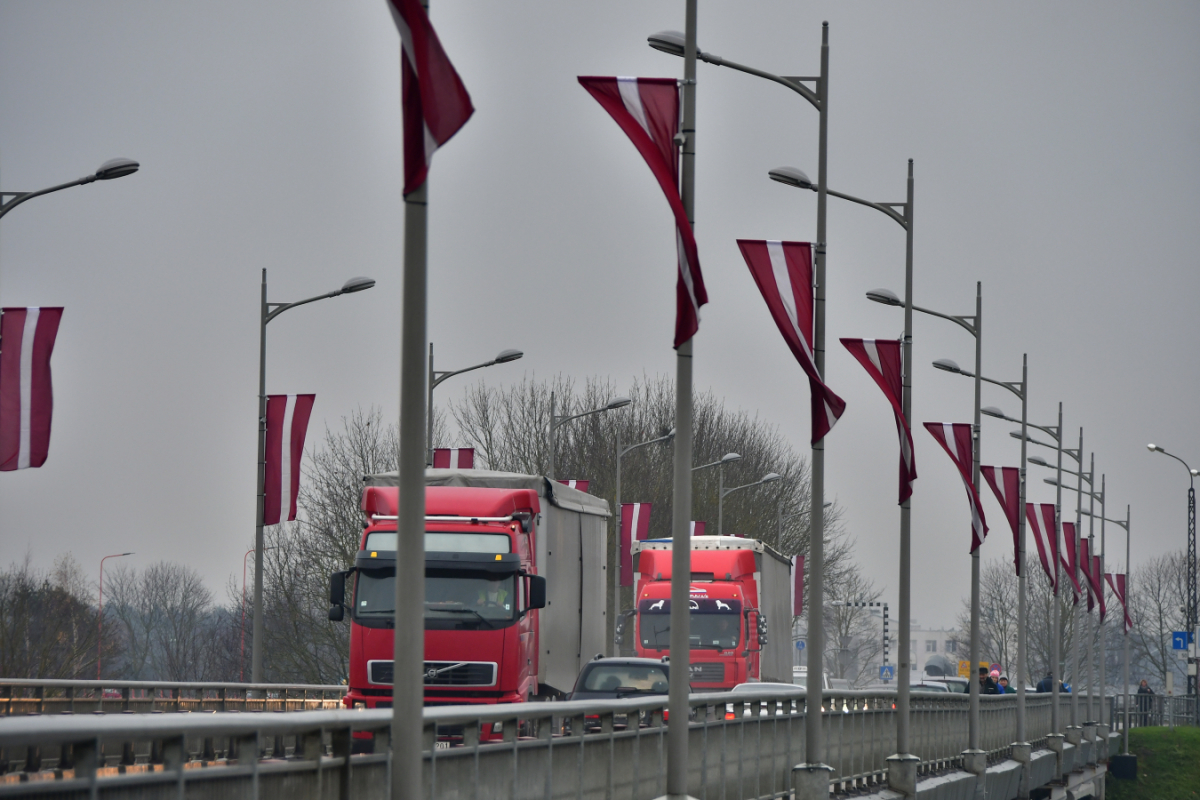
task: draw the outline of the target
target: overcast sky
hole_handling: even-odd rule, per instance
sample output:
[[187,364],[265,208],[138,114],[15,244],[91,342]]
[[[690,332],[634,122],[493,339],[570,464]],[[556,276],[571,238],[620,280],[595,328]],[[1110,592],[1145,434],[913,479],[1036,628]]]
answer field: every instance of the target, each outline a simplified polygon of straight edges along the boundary
[[[0,190],[31,191],[88,173],[114,155],[140,160],[141,173],[32,200],[0,223],[0,303],[66,307],[53,360],[56,417],[46,467],[0,475],[0,563],[31,559],[40,568],[68,549],[92,575],[102,555],[133,549],[133,566],[168,558],[193,565],[219,594],[254,539],[259,270],[269,269],[271,301],[289,301],[331,290],[355,274],[377,278],[377,289],[296,309],[269,326],[268,392],[316,392],[310,443],[360,404],[397,416],[402,201],[398,38],[384,2],[15,2],[0,2]],[[1185,546],[1187,476],[1180,464],[1145,450],[1151,440],[1200,466],[1196,412],[1200,228],[1200,6],[1189,3],[704,3],[698,19],[701,48],[779,74],[817,75],[821,20],[831,22],[829,187],[878,201],[904,200],[906,159],[916,159],[915,303],[950,314],[973,313],[976,280],[984,282],[984,375],[1017,381],[1023,352],[1030,353],[1030,421],[1053,425],[1060,400],[1071,447],[1080,428],[1108,482],[1111,517],[1133,504],[1134,561]],[[488,382],[562,374],[611,377],[619,387],[642,375],[673,375],[674,245],[670,213],[649,171],[609,116],[576,84],[576,75],[682,76],[682,60],[649,49],[647,34],[683,26],[683,0],[611,0],[595,3],[434,0],[431,17],[478,110],[464,129],[436,155],[431,174],[429,331],[444,369],[480,362],[506,346],[524,349],[525,360],[487,371]],[[779,427],[800,450],[807,450],[808,385],[770,319],[735,245],[735,238],[812,239],[816,196],[768,181],[767,169],[794,164],[816,175],[817,115],[803,100],[769,82],[701,63],[698,69],[696,228],[709,299],[695,343],[695,384]],[[903,313],[864,300],[868,288],[903,290],[904,231],[884,215],[830,198],[828,234],[828,381],[849,407],[827,440],[827,492],[843,505],[858,559],[895,608],[897,580],[896,433],[886,400],[836,337],[898,337]],[[918,473],[913,502],[913,615],[924,625],[951,625],[969,586],[969,512],[952,463],[918,423],[971,421],[972,382],[929,367],[936,357],[972,364],[973,340],[950,322],[918,316],[914,328],[914,416]],[[984,418],[983,463],[1016,466],[1019,453],[1010,423]],[[1012,544],[1001,510],[988,493],[986,558],[1010,559]],[[1030,500],[1054,501],[1044,470],[1030,466]],[[983,400],[1018,415],[1015,397],[989,386]],[[1124,559],[1124,538],[1109,526],[1110,567]],[[438,389],[442,402],[463,392],[465,376]]]

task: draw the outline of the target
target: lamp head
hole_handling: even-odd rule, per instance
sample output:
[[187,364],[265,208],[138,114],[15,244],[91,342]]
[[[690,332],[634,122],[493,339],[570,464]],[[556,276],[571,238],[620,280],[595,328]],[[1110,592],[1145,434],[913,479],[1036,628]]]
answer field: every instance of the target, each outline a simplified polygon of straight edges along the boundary
[[666,30],[654,34],[648,37],[647,41],[652,48],[662,52],[680,57],[684,56],[685,50],[685,37],[683,33],[671,30]]
[[961,373],[962,371],[958,364],[954,361],[950,359],[939,359],[932,362],[935,368],[953,373]]
[[1031,463],[1047,467],[1051,466],[1045,459],[1039,456],[1031,456],[1026,459]]
[[1154,452],[1159,450],[1158,446],[1155,444],[1151,443],[1146,445],[1149,451]]
[[1200,476],[1200,470],[1194,469],[1190,469],[1190,472],[1192,476]]
[[731,452],[724,455],[720,460],[721,463],[728,463],[742,459],[742,457],[739,453]]
[[771,472],[761,478],[759,482],[761,484],[772,483],[781,480],[782,476],[776,473]]
[[886,289],[875,289],[867,292],[866,297],[871,301],[891,306],[901,306],[902,302],[896,294],[890,290]]
[[618,397],[607,403],[603,410],[612,410],[630,405],[632,402],[630,398],[626,397]]
[[[981,413],[992,417],[1004,419],[1006,416],[1002,410],[995,406],[988,406],[980,409]],[[1018,431],[1015,436],[1020,439],[1020,434]]]
[[344,294],[357,292],[369,289],[375,286],[376,283],[374,279],[359,276],[352,278],[346,281],[341,288],[340,293]]
[[517,360],[523,357],[523,352],[515,349],[507,349],[500,352],[494,359],[495,363],[506,363]]
[[669,440],[673,439],[676,435],[676,428],[673,427],[665,434],[661,437],[665,440]]
[[136,554],[133,552],[128,552],[120,554],[122,556],[128,556]]
[[136,161],[126,158],[114,158],[103,163],[96,171],[94,175],[95,179],[100,180],[108,180],[117,178],[137,172],[141,165]]
[[784,184],[798,188],[805,189],[812,189],[814,185],[809,177],[801,170],[797,168],[784,166],[770,170],[768,174],[771,179]]

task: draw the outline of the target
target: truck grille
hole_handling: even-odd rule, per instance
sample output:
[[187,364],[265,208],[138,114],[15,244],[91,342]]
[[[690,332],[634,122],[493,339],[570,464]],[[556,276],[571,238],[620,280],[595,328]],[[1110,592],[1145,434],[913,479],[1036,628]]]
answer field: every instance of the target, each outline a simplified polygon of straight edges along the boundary
[[690,664],[690,678],[692,682],[715,683],[724,681],[725,675],[725,664],[718,662],[704,662]]
[[[425,661],[424,666],[424,686],[493,686],[496,682],[496,662],[455,662],[451,661],[433,662]],[[368,678],[370,683],[378,685],[392,685],[394,677],[394,663],[390,660],[376,660],[368,662]]]

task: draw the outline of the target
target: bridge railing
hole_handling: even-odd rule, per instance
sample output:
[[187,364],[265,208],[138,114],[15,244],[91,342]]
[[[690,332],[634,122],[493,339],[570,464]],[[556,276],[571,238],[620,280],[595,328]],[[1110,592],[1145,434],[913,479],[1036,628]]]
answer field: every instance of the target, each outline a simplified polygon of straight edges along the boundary
[[123,681],[0,679],[0,716],[67,713],[106,713],[172,711],[278,711],[337,710],[348,687],[339,685],[257,684],[211,682]]
[[[197,783],[228,793],[292,800],[321,793],[347,797],[383,792],[387,787],[389,709],[279,714],[178,714],[83,716],[54,714],[5,720],[0,726],[0,760],[28,774],[0,776],[0,797],[21,792],[35,772],[58,797],[132,797],[174,790],[181,796]],[[667,714],[664,695],[605,701],[435,707],[424,709],[424,777],[427,797],[466,800],[651,800],[665,792]],[[700,800],[785,797],[791,793],[791,767],[804,761],[804,690],[764,690],[690,696],[689,793]],[[850,792],[877,787],[886,782],[886,758],[895,752],[895,692],[830,691],[822,719],[833,790]],[[926,773],[954,767],[966,745],[967,699],[966,695],[912,693],[913,746]],[[982,697],[984,749],[1002,759],[1015,736],[1015,696]],[[1038,740],[1048,734],[1050,696],[1027,697],[1029,737]],[[27,782],[5,786],[4,780]]]
[[[1197,715],[1196,696],[1140,695],[1132,692],[1129,696],[1130,727],[1196,725],[1200,724],[1200,719]],[[1113,730],[1124,730],[1125,720],[1125,695],[1108,696],[1109,707]]]

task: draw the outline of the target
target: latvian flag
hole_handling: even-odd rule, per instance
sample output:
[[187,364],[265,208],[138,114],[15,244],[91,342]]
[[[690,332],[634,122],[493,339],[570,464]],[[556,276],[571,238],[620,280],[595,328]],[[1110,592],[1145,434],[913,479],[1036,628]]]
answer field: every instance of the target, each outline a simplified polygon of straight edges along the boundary
[[674,343],[676,348],[693,337],[698,330],[700,307],[708,302],[701,272],[694,233],[682,203],[679,186],[679,148],[675,138],[680,132],[680,95],[676,79],[579,76],[578,81],[603,107],[626,134],[647,163],[662,189],[675,218],[678,270],[676,291],[677,309]]
[[766,240],[738,240],[738,245],[777,326],[792,353],[809,379],[812,409],[812,444],[820,441],[831,429],[845,409],[845,402],[826,386],[816,366],[813,350],[814,307],[811,246],[807,243]]
[[793,617],[800,617],[803,612],[804,574],[805,556],[795,556],[793,565],[794,573],[794,580],[792,589],[793,595]]
[[[1026,503],[1026,517],[1032,531],[1039,556],[1043,569],[1049,578],[1054,595],[1058,595],[1058,589],[1055,578],[1055,572],[1052,566],[1058,558],[1058,540],[1056,528],[1055,508],[1054,504],[1040,504]],[[1041,521],[1039,522],[1037,510],[1040,505]]]
[[866,370],[884,393],[893,409],[900,441],[899,500],[901,504],[912,495],[912,483],[917,477],[912,437],[908,422],[903,413],[902,396],[903,369],[901,344],[900,340],[884,340],[841,338],[841,342]]
[[957,467],[967,492],[972,514],[972,544],[969,552],[973,552],[983,543],[988,530],[980,499],[971,479],[971,468],[973,461],[972,425],[964,423],[927,423],[923,424],[948,454]]
[[705,521],[690,521],[690,536],[705,536],[706,523]]
[[433,468],[452,469],[473,469],[474,453],[474,448],[438,448],[434,450],[433,463]]
[[53,404],[50,360],[63,308],[0,308],[0,472],[40,467],[46,462],[50,438]]
[[586,493],[590,484],[590,480],[563,479],[559,479],[558,482],[569,487]]
[[981,472],[1003,509],[1012,529],[1014,545],[1014,560],[1016,573],[1019,577],[1021,571],[1020,554],[1020,472],[1018,468],[1007,467],[981,466]]
[[419,0],[390,0],[391,11],[401,38],[402,52],[402,93],[405,183],[403,193],[407,195],[424,185],[434,150],[446,142],[465,124],[474,110],[465,87],[443,49],[425,10]]
[[1092,555],[1092,575],[1094,579],[1094,585],[1099,606],[1099,617],[1101,624],[1105,620],[1106,614],[1106,603],[1101,576],[1103,569],[1100,555]]
[[266,475],[264,491],[264,525],[273,525],[296,519],[301,460],[308,423],[315,398],[313,394],[297,395],[269,395],[267,405],[266,450]]
[[1087,558],[1086,542],[1080,542],[1077,537],[1075,524],[1070,522],[1062,522],[1064,551],[1060,556],[1060,562],[1070,581],[1073,588],[1074,603],[1078,603],[1082,590],[1076,568],[1080,555],[1077,551],[1081,544],[1083,549],[1082,556],[1085,562]]
[[649,526],[652,503],[627,503],[620,506],[620,534],[619,538],[620,554],[620,586],[633,586],[633,570],[631,546],[633,539],[644,542],[649,536]]
[[1106,577],[1108,584],[1116,596],[1122,607],[1124,612],[1124,630],[1126,634],[1132,629],[1133,623],[1127,604],[1127,574],[1117,573],[1108,573]]

